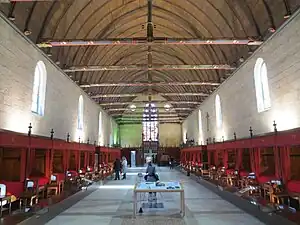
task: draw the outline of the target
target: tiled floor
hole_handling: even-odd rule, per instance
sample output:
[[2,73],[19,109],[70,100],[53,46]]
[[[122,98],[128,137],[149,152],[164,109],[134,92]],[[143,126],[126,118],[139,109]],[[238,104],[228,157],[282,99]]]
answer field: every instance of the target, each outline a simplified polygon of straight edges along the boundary
[[155,209],[144,209],[143,215],[138,215],[136,219],[132,218],[133,211],[132,196],[133,194],[130,186],[134,184],[137,178],[136,173],[144,171],[144,168],[129,169],[128,179],[124,181],[110,181],[103,186],[106,187],[112,185],[122,187],[125,189],[104,189],[100,188],[95,191],[68,209],[63,212],[47,223],[47,225],[126,225],[203,225],[231,225],[235,224],[244,225],[262,225],[262,223],[255,218],[245,213],[233,205],[223,200],[217,195],[175,170],[170,171],[168,168],[157,168],[161,181],[175,180],[179,180],[184,183],[185,193],[186,215],[183,219],[179,214],[179,193],[158,195],[158,202],[162,202],[165,208]]

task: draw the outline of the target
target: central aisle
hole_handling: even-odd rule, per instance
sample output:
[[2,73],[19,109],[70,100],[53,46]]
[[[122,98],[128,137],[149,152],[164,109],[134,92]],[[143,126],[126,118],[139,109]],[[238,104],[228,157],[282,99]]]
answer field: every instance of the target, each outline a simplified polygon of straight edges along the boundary
[[[143,215],[137,215],[137,219],[132,219],[133,211],[133,204],[132,199],[133,193],[132,188],[137,178],[137,172],[145,172],[145,168],[131,168],[128,172],[128,179],[119,181],[109,181],[103,186],[86,197],[47,223],[47,225],[140,225],[201,225],[231,225],[235,224],[244,225],[262,225],[263,223],[224,200],[217,195],[176,170],[171,171],[167,168],[157,168],[161,181],[175,180],[179,180],[183,182],[185,190],[186,215],[184,219],[179,216],[179,194],[164,194],[158,198],[163,201],[163,208],[157,209],[146,209]],[[110,187],[115,188],[115,184],[124,189],[104,189]]]

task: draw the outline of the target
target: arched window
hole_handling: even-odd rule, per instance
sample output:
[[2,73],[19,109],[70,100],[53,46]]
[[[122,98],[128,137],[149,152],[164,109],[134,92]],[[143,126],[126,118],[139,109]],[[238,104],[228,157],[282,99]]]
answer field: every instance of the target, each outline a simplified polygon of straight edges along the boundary
[[146,104],[146,107],[144,108],[143,121],[143,141],[158,141],[158,112],[155,104],[150,103],[152,104]]
[[220,96],[218,95],[216,95],[215,102],[216,118],[216,120],[217,128],[220,129],[222,128],[222,122],[223,124],[222,115],[221,105]]
[[255,88],[256,92],[257,108],[259,113],[267,110],[271,107],[271,103],[269,89],[267,73],[267,68],[266,64],[262,58],[258,58],[255,65],[254,72]]
[[98,141],[99,145],[102,145],[102,131],[103,133],[102,128],[102,113],[100,110],[99,115],[99,122],[98,120],[99,124],[98,127],[99,125],[98,132]]
[[81,131],[82,133],[83,129],[83,109],[84,111],[83,99],[82,95],[80,95],[78,103],[78,116],[77,127],[78,131]]
[[202,114],[200,109],[198,112],[198,126],[199,134],[198,141],[199,145],[202,145],[203,143],[203,132],[202,128],[203,130],[202,125]]
[[45,103],[46,85],[47,74],[45,64],[41,61],[39,61],[36,66],[35,68],[34,77],[33,89],[32,98],[32,102],[31,111],[41,116],[45,115],[44,114]]

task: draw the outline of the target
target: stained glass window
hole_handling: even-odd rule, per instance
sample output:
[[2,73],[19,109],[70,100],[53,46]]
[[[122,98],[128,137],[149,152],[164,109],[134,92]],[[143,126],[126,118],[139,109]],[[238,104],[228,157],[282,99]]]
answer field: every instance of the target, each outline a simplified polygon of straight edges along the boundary
[[158,119],[158,112],[156,106],[153,104],[146,104],[146,107],[144,108],[143,121],[143,141],[158,141],[158,124],[159,126]]

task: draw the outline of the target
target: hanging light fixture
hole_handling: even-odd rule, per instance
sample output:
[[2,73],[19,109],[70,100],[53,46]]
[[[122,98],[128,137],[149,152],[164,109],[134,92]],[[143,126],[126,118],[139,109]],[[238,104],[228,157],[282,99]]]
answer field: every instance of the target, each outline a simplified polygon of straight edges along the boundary
[[169,111],[171,107],[169,104],[165,104],[164,107],[165,111]]
[[130,107],[130,108],[133,113],[136,109],[136,107],[133,103]]

